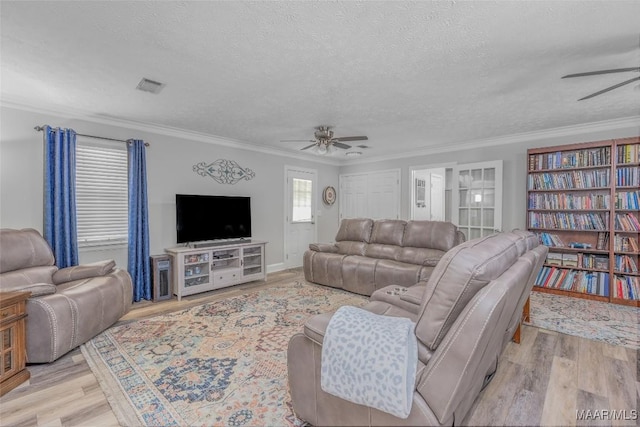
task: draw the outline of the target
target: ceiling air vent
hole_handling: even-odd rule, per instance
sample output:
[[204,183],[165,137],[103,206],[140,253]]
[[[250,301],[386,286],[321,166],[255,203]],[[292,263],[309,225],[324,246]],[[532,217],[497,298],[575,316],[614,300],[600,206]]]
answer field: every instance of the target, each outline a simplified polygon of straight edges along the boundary
[[161,91],[165,84],[148,79],[144,78],[139,82],[138,86],[137,84],[137,89],[143,91],[152,93],[157,94]]

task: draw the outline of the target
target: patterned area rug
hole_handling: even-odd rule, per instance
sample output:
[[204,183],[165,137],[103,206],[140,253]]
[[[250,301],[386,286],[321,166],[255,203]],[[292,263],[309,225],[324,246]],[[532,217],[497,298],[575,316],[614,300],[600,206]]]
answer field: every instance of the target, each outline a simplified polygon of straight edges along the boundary
[[243,426],[248,425],[277,426],[301,424],[292,412],[287,382],[286,350],[290,337],[301,330],[306,319],[315,314],[334,310],[344,305],[360,306],[367,302],[366,298],[343,291],[296,281],[277,285],[182,311],[124,324],[111,328],[81,347],[82,351],[122,425],[171,426],[206,425]]
[[567,334],[605,342],[614,345],[640,349],[640,309],[636,307],[617,305],[604,302],[561,296],[533,291],[531,295],[531,325]]

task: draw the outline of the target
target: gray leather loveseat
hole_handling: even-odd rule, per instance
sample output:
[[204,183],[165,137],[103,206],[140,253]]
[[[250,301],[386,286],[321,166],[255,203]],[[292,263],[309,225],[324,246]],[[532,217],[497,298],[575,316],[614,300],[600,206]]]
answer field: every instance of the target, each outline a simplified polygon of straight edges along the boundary
[[[305,324],[304,331],[293,336],[288,347],[288,376],[294,412],[300,418],[314,425],[358,425],[362,426],[401,425],[433,426],[440,425],[463,425],[465,417],[480,392],[496,371],[499,357],[519,324],[523,307],[548,251],[546,246],[539,245],[537,237],[532,233],[516,230],[469,241],[453,248],[440,260],[425,285],[414,289],[422,290],[417,296],[415,304],[395,298],[383,291],[376,291],[363,309],[382,317],[404,317],[414,323],[418,359],[415,374],[415,385],[408,390],[412,405],[407,418],[400,418],[375,408],[351,402],[324,391],[321,387],[321,362],[323,358],[323,343],[333,313],[320,314],[309,319]],[[354,360],[352,364],[371,364],[370,353],[361,353],[360,360]],[[359,345],[363,342],[355,335],[351,345]]]
[[343,289],[363,295],[370,295],[375,291],[389,285],[411,286],[422,280],[428,279],[437,263],[447,251],[465,240],[464,235],[451,222],[356,219],[343,219],[333,244],[311,244],[309,250],[305,252],[303,260],[305,279],[311,282]]
[[130,310],[132,302],[132,283],[128,272],[116,268],[113,260],[59,269],[54,265],[54,256],[47,242],[35,229],[18,230],[10,229],[0,229],[0,291],[31,291],[31,296],[26,302],[27,363],[38,363],[51,362],[92,338],[113,324]]

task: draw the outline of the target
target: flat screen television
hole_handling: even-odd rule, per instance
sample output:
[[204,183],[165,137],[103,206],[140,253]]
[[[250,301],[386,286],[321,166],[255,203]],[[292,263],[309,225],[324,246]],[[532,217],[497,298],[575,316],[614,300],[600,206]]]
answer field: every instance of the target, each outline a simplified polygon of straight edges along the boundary
[[251,238],[251,220],[250,197],[232,196],[217,196],[176,194],[176,215],[177,243],[185,243],[220,239]]

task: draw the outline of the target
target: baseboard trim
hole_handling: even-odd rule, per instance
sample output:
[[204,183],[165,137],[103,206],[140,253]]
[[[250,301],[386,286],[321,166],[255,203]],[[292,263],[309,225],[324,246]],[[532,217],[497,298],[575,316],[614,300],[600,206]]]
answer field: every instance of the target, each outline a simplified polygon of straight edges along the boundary
[[279,263],[275,264],[267,265],[266,269],[267,273],[267,274],[282,271],[287,269],[284,264],[285,263]]

